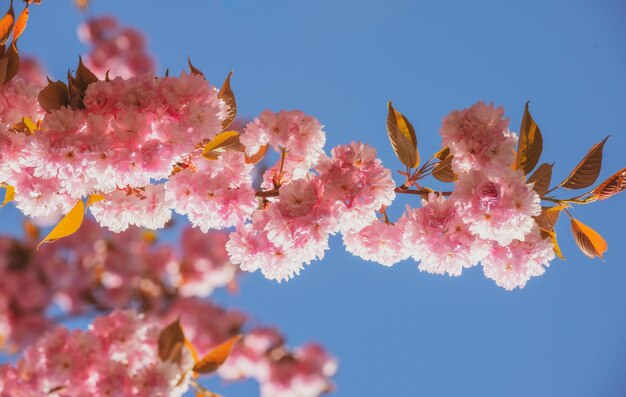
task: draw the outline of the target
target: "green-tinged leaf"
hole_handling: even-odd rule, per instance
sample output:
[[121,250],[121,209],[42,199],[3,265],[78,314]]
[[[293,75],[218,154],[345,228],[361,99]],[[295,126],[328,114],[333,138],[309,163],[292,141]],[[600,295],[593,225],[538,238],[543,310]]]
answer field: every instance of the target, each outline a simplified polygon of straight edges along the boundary
[[398,159],[406,166],[411,169],[419,166],[420,161],[415,131],[408,119],[394,109],[390,100],[388,106],[387,130],[390,141]]
[[158,344],[158,353],[161,360],[165,362],[170,362],[179,363],[182,357],[182,349],[185,342],[185,338],[179,319],[177,319],[162,330],[159,335]]
[[543,239],[550,238],[553,245],[553,250],[556,256],[562,260],[565,260],[565,257],[563,255],[557,240],[556,234],[554,230],[548,230],[540,229],[541,234]]
[[193,371],[199,373],[206,374],[211,373],[218,369],[226,360],[230,354],[235,344],[241,339],[242,335],[238,335],[230,339],[214,348],[195,364]]
[[567,178],[558,185],[568,189],[578,189],[587,187],[591,185],[595,182],[599,175],[601,168],[602,161],[603,147],[609,137],[594,145],[579,164],[575,167]]
[[38,97],[38,100],[41,107],[48,112],[58,109],[63,106],[69,105],[69,101],[70,99],[67,85],[59,81],[54,82],[48,79],[48,85],[42,89]]
[[84,218],[85,208],[83,201],[79,200],[75,206],[66,214],[43,240],[39,244],[37,248],[43,244],[46,243],[52,242],[61,238],[69,236],[76,232],[80,227]]
[[191,62],[190,58],[188,56],[188,64],[190,68],[191,73],[197,75],[201,75],[199,76],[205,77],[203,73],[198,69],[194,67],[194,66]]
[[3,207],[10,202],[14,200],[15,195],[15,191],[14,187],[5,183],[1,183],[0,186],[1,188],[2,186],[5,190],[5,194],[4,199],[0,207]]
[[457,176],[452,169],[452,162],[453,156],[449,154],[437,164],[431,173],[434,177],[440,181],[445,182],[453,182],[459,178]]
[[548,230],[553,230],[555,226],[561,212],[566,206],[557,205],[552,207],[542,207],[542,213],[534,218],[536,222],[541,229]]
[[237,109],[235,97],[233,92],[231,88],[230,81],[232,74],[232,70],[228,75],[221,88],[218,93],[218,98],[226,103],[228,111],[228,115],[226,119],[222,122],[222,128],[223,130],[227,129],[235,118],[237,113]]
[[542,197],[546,194],[549,189],[550,184],[552,175],[553,164],[543,163],[537,169],[530,177],[527,181],[527,183],[534,183],[533,188],[538,195]]
[[600,234],[590,227],[573,218],[571,220],[571,227],[575,242],[585,255],[592,259],[597,256],[601,258],[606,251],[608,247],[607,243]]
[[250,156],[249,157],[246,153],[245,158],[245,163],[248,164],[256,164],[263,159],[267,151],[269,146],[268,144],[265,144],[260,146],[259,150],[254,154]]
[[243,147],[239,141],[239,133],[236,131],[226,131],[219,134],[208,143],[203,149],[202,155],[206,158],[212,160],[218,159],[220,154],[224,151],[229,150],[234,150],[239,151],[243,150]]
[[13,27],[15,22],[14,10],[13,9],[12,0],[10,6],[7,12],[0,20],[0,45],[5,45],[8,41],[13,31]]
[[610,177],[592,191],[592,195],[595,196],[597,200],[603,200],[609,198],[618,193],[626,189],[626,168],[624,168],[619,171]]
[[25,30],[29,16],[29,9],[27,5],[20,14],[17,19],[14,26],[13,31],[13,42],[15,43]]
[[515,170],[523,170],[525,175],[529,174],[532,171],[539,161],[543,147],[543,139],[539,128],[529,112],[528,106],[529,102],[526,102],[525,109],[520,128],[518,148],[516,153],[515,166]]

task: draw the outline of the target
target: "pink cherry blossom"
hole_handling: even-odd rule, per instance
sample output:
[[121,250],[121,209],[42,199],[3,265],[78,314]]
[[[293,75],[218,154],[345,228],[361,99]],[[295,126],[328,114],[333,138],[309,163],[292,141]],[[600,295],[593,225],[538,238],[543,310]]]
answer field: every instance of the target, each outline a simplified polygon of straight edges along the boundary
[[507,245],[514,239],[523,240],[525,235],[530,231],[535,223],[533,217],[539,214],[541,210],[539,197],[531,185],[527,185],[521,171],[513,172],[510,168],[506,167],[496,172],[473,171],[460,176],[453,195],[460,215],[464,222],[468,224],[470,232],[483,239],[496,241],[501,245]]
[[453,111],[445,118],[440,131],[443,139],[442,146],[449,147],[452,155],[454,155],[453,166],[456,172],[466,172],[470,170],[483,169],[505,166],[513,162],[515,146],[517,140],[514,134],[507,130],[509,120],[504,118],[504,110],[501,106],[496,108],[493,104],[488,105],[481,101],[466,109]]
[[496,243],[493,244],[489,253],[482,261],[485,275],[488,278],[495,280],[497,285],[506,289],[511,290],[517,287],[523,288],[531,277],[543,275],[544,271],[544,266],[549,266],[549,262],[553,259],[555,255],[553,249],[552,242],[548,239],[543,239],[536,225],[526,236],[524,240],[514,240],[505,246],[501,246]]
[[395,184],[391,176],[391,171],[383,166],[380,160],[376,158],[376,151],[371,147],[359,142],[354,142],[349,145],[343,145],[337,146],[331,150],[332,157],[323,156],[316,167],[325,190],[325,194],[339,203],[339,224],[342,231],[362,229],[376,219],[376,213],[381,207],[390,205],[395,197]]
[[343,234],[343,240],[347,251],[366,260],[377,262],[386,266],[390,266],[409,257],[405,244],[404,235],[405,219],[401,219],[400,221],[394,224],[383,222],[377,220],[359,231],[348,231]]
[[478,263],[486,253],[486,244],[471,234],[469,228],[463,221],[458,212],[455,201],[431,194],[427,200],[422,201],[422,208],[408,210],[404,236],[407,253],[417,260],[422,262],[418,265],[420,270],[436,274],[448,274],[452,276],[459,276],[464,268],[472,267]]

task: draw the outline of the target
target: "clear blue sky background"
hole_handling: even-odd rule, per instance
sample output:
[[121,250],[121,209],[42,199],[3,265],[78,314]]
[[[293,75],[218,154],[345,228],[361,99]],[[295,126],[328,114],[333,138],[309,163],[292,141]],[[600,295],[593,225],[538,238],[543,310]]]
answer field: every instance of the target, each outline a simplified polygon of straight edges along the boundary
[[[442,118],[452,109],[466,107],[481,99],[505,106],[513,129],[518,129],[524,103],[531,99],[531,110],[545,135],[544,161],[556,161],[555,178],[563,178],[592,145],[609,134],[602,179],[625,165],[626,61],[626,5],[621,1],[408,1],[331,0],[303,1],[151,1],[93,0],[92,14],[112,13],[146,33],[161,70],[181,71],[189,56],[211,81],[218,83],[234,68],[233,84],[242,116],[253,116],[264,109],[300,109],[319,118],[325,126],[329,146],[360,139],[373,144],[388,167],[400,168],[391,151],[385,131],[386,103],[389,99],[412,121],[419,135],[421,153],[430,155],[440,147],[439,129]],[[234,297],[220,292],[216,298],[226,306],[242,308],[254,314],[254,322],[279,326],[294,345],[313,339],[322,342],[340,360],[336,396],[626,396],[626,242],[624,234],[626,194],[573,212],[579,219],[602,232],[610,246],[604,261],[587,259],[575,247],[565,218],[556,229],[567,261],[554,261],[543,277],[532,279],[525,289],[507,292],[483,277],[480,267],[467,270],[458,279],[420,273],[413,262],[403,262],[390,269],[362,261],[344,252],[339,238],[331,240],[331,250],[324,261],[312,264],[297,279],[279,285],[254,274],[242,278],[242,292]],[[66,0],[46,0],[32,11],[28,29],[22,40],[22,52],[38,54],[52,75],[59,77],[76,64],[77,55],[85,50],[74,33],[83,16]],[[19,226],[14,208],[0,212],[0,230],[17,233]],[[215,388],[230,397],[256,395],[254,384],[224,387]],[[393,213],[398,214],[403,204],[397,204]]]

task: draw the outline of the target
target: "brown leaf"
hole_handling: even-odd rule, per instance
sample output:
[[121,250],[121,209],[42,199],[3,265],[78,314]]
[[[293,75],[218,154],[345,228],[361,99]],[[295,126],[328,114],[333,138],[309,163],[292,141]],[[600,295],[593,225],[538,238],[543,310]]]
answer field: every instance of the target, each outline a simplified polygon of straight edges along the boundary
[[445,159],[450,154],[450,150],[449,147],[444,147],[444,148],[437,152],[433,157],[435,157],[441,160]]
[[415,131],[408,119],[394,109],[390,100],[388,106],[387,130],[390,141],[398,159],[406,166],[411,169],[419,166],[420,160],[419,153],[417,149],[417,141]]
[[552,242],[553,246],[553,250],[556,256],[565,261],[565,257],[563,255],[557,240],[556,234],[554,230],[549,230],[540,229],[540,233],[541,233],[543,239],[550,238]]
[[535,221],[541,229],[548,230],[548,231],[553,230],[555,226],[561,212],[565,207],[558,205],[551,207],[542,207],[542,211],[540,215],[534,217]]
[[20,14],[15,23],[13,30],[13,42],[14,44],[21,35],[25,29],[29,16],[29,9],[27,5]]
[[224,101],[227,107],[228,111],[228,115],[226,119],[222,122],[222,129],[225,130],[232,122],[235,118],[237,113],[237,109],[235,97],[230,85],[230,81],[232,73],[232,70],[228,75],[221,88],[218,93],[218,98]]
[[619,171],[610,177],[592,191],[592,195],[596,197],[597,200],[603,200],[609,198],[618,193],[626,189],[626,168],[624,168]]
[[250,156],[245,155],[245,163],[248,164],[256,164],[263,159],[267,151],[269,146],[268,144],[265,144],[260,146],[259,150],[254,154]]
[[608,138],[608,135],[604,140],[594,145],[579,164],[574,169],[566,179],[558,185],[568,189],[578,189],[587,187],[593,184],[599,175],[601,168],[603,147]]
[[69,96],[68,87],[62,82],[58,81],[54,82],[48,79],[48,85],[42,89],[38,97],[38,100],[41,107],[48,112],[50,112],[63,106],[69,105],[70,96]]
[[195,68],[191,62],[189,56],[188,59],[188,64],[190,68],[191,73],[197,75],[201,75],[199,76],[205,77],[204,75],[199,69]]
[[242,338],[241,334],[231,338],[230,339],[214,348],[195,364],[193,371],[199,373],[206,374],[211,373],[218,369],[226,360],[230,354],[234,345]]
[[82,61],[82,57],[79,57],[79,63],[76,71],[75,84],[82,91],[83,95],[89,84],[93,83],[98,81],[98,79],[93,72],[86,67]]
[[451,163],[453,156],[449,154],[449,155],[439,162],[435,167],[431,173],[434,177],[440,181],[445,182],[453,182],[458,179],[457,175],[453,172]]
[[516,154],[515,167],[516,170],[523,170],[525,175],[531,172],[537,164],[541,155],[543,147],[543,139],[539,128],[529,112],[528,106],[529,102],[526,102],[525,109],[520,128],[520,133],[518,146]]
[[4,83],[5,83],[13,79],[17,74],[19,70],[20,65],[20,61],[18,52],[15,41],[9,47],[4,57],[9,60],[8,61],[6,69],[5,79]]
[[179,319],[178,319],[166,327],[160,332],[158,342],[158,353],[161,360],[165,362],[171,361],[169,362],[179,363],[182,357],[181,353],[185,342],[185,338]]
[[527,181],[527,183],[534,183],[533,188],[541,198],[546,194],[549,189],[550,184],[552,175],[553,164],[543,163],[537,169],[530,177]]
[[9,60],[8,58],[0,58],[0,85],[7,83],[9,80],[6,79]]
[[0,20],[0,45],[5,45],[8,41],[13,31],[13,27],[15,22],[15,18],[12,1],[9,8],[7,12]]
[[571,224],[572,232],[576,243],[583,253],[587,256],[592,259],[597,256],[601,258],[606,251],[608,247],[607,243],[600,234],[590,227],[577,220],[572,217]]

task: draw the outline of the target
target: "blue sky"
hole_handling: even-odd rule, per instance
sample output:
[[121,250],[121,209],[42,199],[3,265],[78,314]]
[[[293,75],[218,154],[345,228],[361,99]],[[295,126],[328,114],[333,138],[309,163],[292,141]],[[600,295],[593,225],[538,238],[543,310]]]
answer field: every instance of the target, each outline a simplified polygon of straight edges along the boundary
[[[321,119],[327,133],[328,147],[358,139],[374,145],[388,168],[401,169],[391,150],[385,131],[386,104],[389,100],[414,123],[422,155],[429,155],[440,148],[439,126],[447,112],[484,100],[504,106],[514,129],[518,129],[525,101],[531,100],[531,110],[544,135],[544,161],[555,162],[555,179],[563,178],[592,145],[611,133],[606,149],[602,179],[626,165],[622,152],[626,144],[623,118],[626,106],[626,6],[620,1],[439,1],[282,1],[223,0],[190,2],[93,0],[92,15],[112,13],[146,33],[161,70],[181,71],[188,57],[212,82],[219,83],[234,68],[233,84],[241,115],[252,117],[267,107],[274,110],[298,108]],[[575,247],[565,218],[556,228],[567,261],[554,261],[543,277],[532,279],[525,289],[507,292],[483,277],[481,268],[470,269],[457,279],[420,273],[413,262],[403,262],[390,269],[358,259],[345,252],[336,237],[325,260],[311,264],[297,279],[279,285],[256,274],[243,276],[240,295],[217,294],[216,299],[227,306],[243,308],[253,314],[253,322],[280,326],[293,346],[309,340],[321,341],[340,360],[336,396],[626,396],[626,246],[624,236],[626,193],[607,201],[574,210],[573,215],[602,233],[610,245],[604,261],[587,259]],[[38,55],[52,75],[59,77],[76,64],[77,55],[86,49],[76,39],[76,26],[84,17],[67,1],[46,1],[32,9],[28,29],[21,40],[21,51]],[[20,228],[14,208],[0,211],[0,232],[16,232]],[[230,397],[255,395],[255,385],[220,387],[215,388]],[[404,200],[391,211],[398,215]]]

